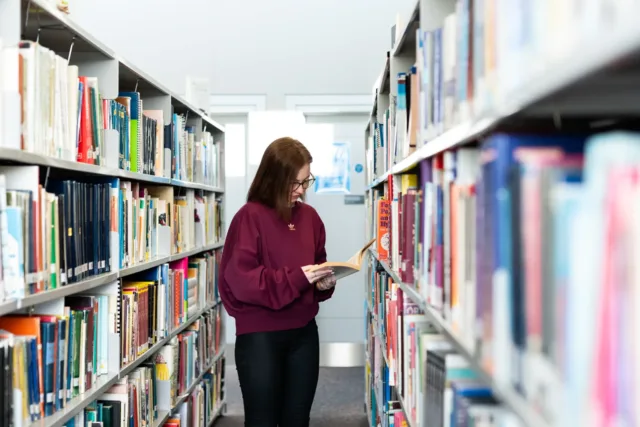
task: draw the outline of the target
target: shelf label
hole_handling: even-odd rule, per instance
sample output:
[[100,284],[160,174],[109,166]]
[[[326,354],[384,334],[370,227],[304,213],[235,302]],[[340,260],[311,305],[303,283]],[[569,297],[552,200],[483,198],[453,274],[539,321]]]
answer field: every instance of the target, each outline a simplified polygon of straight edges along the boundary
[[347,205],[360,205],[364,204],[365,200],[365,199],[364,195],[344,195],[344,204]]

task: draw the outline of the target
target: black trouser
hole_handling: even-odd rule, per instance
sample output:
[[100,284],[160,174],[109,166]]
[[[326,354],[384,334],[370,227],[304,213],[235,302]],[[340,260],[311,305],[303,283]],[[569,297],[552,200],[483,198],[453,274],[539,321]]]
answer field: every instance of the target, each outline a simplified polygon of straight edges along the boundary
[[308,427],[311,408],[317,385],[319,370],[319,341],[317,323],[313,320],[303,328],[282,331],[251,333],[239,335],[236,340],[235,352],[236,364],[243,398],[245,418],[245,427]]

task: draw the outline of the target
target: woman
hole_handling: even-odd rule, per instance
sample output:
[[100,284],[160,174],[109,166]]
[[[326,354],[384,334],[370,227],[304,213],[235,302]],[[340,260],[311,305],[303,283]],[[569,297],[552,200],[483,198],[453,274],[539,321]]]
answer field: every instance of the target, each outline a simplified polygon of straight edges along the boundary
[[307,271],[309,267],[326,261],[324,224],[315,210],[310,206],[300,201],[314,180],[310,172],[311,154],[299,141],[291,138],[280,138],[267,147],[248,193],[247,202],[235,215],[229,227],[220,267],[220,294],[226,310],[236,321],[236,334],[235,359],[243,398],[246,427],[305,427],[309,425],[309,416],[317,384],[319,369],[319,339],[315,318],[319,309],[319,303],[331,297],[334,290],[335,279],[329,269],[312,272]]

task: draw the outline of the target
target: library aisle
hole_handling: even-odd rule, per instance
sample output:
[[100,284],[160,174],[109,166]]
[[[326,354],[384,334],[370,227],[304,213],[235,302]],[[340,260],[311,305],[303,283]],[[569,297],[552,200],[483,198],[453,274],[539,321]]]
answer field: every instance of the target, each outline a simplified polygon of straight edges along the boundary
[[[314,402],[312,409],[310,427],[368,427],[367,416],[363,411],[362,396],[362,391],[364,384],[362,373],[362,368],[331,368],[321,367],[319,381]],[[225,378],[226,388],[227,413],[215,423],[215,427],[244,427],[244,422],[241,394],[238,381],[237,373],[234,366],[228,366]]]

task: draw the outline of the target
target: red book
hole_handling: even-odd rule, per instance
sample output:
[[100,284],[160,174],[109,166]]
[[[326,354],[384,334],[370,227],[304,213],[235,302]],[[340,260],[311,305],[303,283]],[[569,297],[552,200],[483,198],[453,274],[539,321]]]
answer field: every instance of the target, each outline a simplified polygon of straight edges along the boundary
[[77,158],[78,162],[94,164],[93,153],[93,139],[91,113],[91,101],[90,90],[86,76],[80,76],[79,80],[83,87],[81,99],[80,114],[80,126]]

